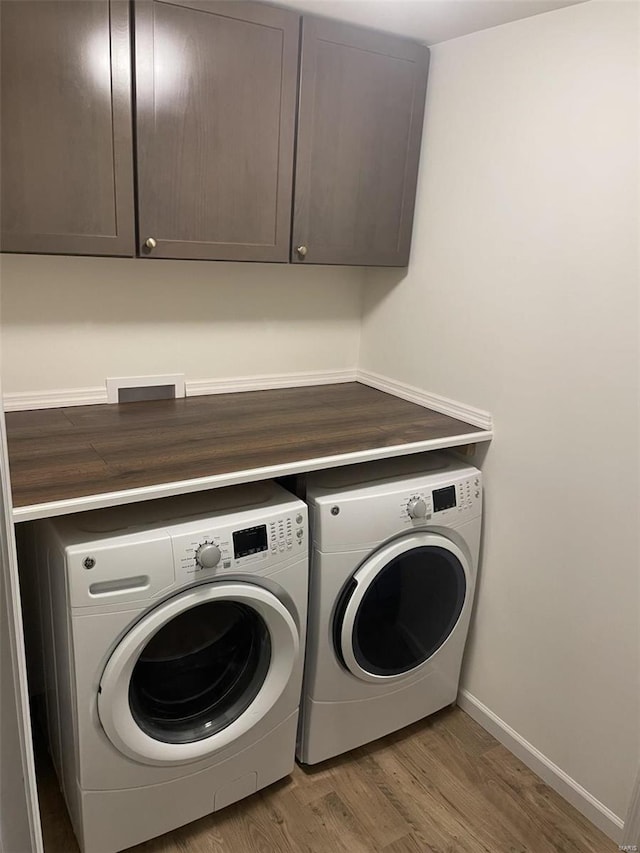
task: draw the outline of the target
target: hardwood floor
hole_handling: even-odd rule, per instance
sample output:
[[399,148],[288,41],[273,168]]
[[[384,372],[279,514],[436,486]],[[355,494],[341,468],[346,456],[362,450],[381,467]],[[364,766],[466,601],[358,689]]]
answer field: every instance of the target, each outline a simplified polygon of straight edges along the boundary
[[[458,708],[453,708],[348,754],[308,769],[296,767],[292,776],[220,812],[129,850],[139,853],[611,853],[618,847]],[[40,793],[46,853],[74,853],[78,850],[49,759],[42,755],[39,772]]]

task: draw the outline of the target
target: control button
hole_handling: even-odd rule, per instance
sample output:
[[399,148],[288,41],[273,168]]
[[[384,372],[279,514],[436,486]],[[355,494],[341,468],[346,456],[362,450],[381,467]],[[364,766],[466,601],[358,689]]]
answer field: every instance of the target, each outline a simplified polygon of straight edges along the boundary
[[298,539],[302,539],[303,535],[303,529],[301,528],[296,531],[296,535]]
[[301,524],[303,520],[303,516],[300,514],[298,514],[295,519],[297,524],[299,525]]
[[407,508],[407,513],[411,519],[425,518],[427,513],[427,505],[423,498],[411,498],[408,503]]
[[480,494],[480,492],[478,489],[475,493],[475,497],[478,498],[479,498]]
[[221,558],[221,552],[217,545],[209,542],[205,542],[200,545],[197,550],[195,556],[196,563],[203,568],[214,568],[219,562]]

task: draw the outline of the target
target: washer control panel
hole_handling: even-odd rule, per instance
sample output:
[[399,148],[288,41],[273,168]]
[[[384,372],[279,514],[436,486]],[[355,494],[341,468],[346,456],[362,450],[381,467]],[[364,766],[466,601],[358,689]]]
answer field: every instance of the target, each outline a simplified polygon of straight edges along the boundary
[[303,525],[305,520],[303,514],[297,512],[295,516],[289,516],[275,520],[269,521],[269,543],[270,551],[273,556],[300,549],[304,535],[304,529]]
[[258,523],[241,524],[205,529],[194,524],[184,525],[190,529],[171,534],[173,546],[176,575],[177,580],[193,580],[200,576],[209,577],[225,571],[229,572],[255,570],[261,573],[294,557],[306,556],[307,550],[307,512],[305,507],[297,511],[278,514]]

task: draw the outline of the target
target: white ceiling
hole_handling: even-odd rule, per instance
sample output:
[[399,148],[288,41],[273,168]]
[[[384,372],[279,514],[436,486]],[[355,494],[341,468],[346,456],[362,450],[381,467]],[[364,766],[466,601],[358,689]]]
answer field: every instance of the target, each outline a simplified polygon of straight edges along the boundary
[[513,21],[575,4],[585,0],[283,0],[283,4],[306,13],[321,15],[411,37],[429,45]]

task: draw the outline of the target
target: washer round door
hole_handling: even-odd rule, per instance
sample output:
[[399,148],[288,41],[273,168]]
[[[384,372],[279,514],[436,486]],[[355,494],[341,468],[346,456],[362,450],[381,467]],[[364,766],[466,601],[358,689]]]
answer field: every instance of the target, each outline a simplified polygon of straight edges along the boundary
[[454,631],[462,613],[472,575],[468,558],[457,545],[442,535],[425,532],[410,535],[389,543],[366,560],[355,573],[339,599],[334,616],[334,645],[339,658],[347,669],[358,678],[371,682],[390,681],[403,678],[417,671],[426,664]]
[[98,695],[98,712],[103,728],[112,743],[123,753],[146,764],[179,764],[207,757],[240,738],[268,714],[286,689],[299,658],[299,634],[292,616],[276,596],[258,586],[232,582],[211,584],[191,589],[164,602],[137,622],[115,648],[104,670]]

